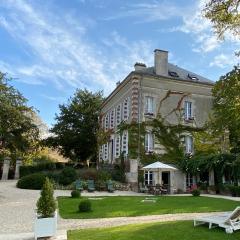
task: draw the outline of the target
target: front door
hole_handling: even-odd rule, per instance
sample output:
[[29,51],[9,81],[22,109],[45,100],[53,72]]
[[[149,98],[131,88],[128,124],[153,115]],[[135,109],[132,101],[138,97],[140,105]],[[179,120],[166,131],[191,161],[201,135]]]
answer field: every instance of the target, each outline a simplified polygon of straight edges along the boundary
[[162,185],[168,189],[169,191],[170,183],[170,172],[169,171],[166,171],[162,172]]

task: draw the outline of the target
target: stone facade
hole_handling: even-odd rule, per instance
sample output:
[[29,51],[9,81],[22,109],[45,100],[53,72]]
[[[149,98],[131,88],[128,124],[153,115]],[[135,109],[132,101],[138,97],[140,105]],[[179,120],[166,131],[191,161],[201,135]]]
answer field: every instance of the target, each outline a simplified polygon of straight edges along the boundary
[[[172,64],[168,63],[168,51],[154,50],[154,67],[148,67],[144,64],[140,63],[135,63],[135,70],[130,73],[116,88],[106,99],[102,107],[102,126],[105,130],[112,129],[112,134],[109,142],[102,146],[100,156],[102,161],[110,163],[117,163],[121,152],[125,152],[125,158],[128,159],[128,133],[124,132],[121,140],[117,131],[118,125],[123,121],[127,123],[136,122],[143,122],[155,117],[159,113],[164,116],[167,122],[171,124],[176,124],[180,122],[184,124],[197,127],[202,127],[208,118],[212,105],[212,101],[211,90],[213,86],[213,82],[201,76],[179,67]],[[154,138],[151,134],[151,129],[147,132],[145,142],[145,150],[160,153],[164,153],[164,148],[160,145],[154,142]],[[137,181],[136,168],[136,161],[139,165],[139,158],[134,161],[131,158],[130,165],[130,169],[135,169],[126,174],[129,182]],[[177,188],[183,189],[186,188],[188,176],[184,176],[181,172],[174,175],[181,180],[178,184]],[[193,137],[187,134],[184,140],[186,147],[186,151],[193,152]],[[183,109],[182,114],[178,115],[173,110],[176,109]]]

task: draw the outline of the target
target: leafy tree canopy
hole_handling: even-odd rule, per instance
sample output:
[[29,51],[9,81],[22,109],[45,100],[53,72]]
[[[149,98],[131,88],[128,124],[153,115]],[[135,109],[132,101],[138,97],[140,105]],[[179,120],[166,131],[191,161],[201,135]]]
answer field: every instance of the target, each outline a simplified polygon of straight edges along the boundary
[[9,79],[7,79],[6,74],[0,73],[0,155],[4,155],[8,154],[11,155],[15,155],[20,153],[24,153],[32,149],[32,143],[38,139],[38,130],[36,126],[32,121],[33,109],[27,106],[27,99],[17,90],[13,87],[9,85]]
[[230,137],[230,143],[233,148],[239,148],[240,140],[240,71],[239,67],[235,67],[232,71],[221,77],[219,81],[216,82],[212,91],[214,99],[213,101],[214,121],[214,128],[218,130],[223,132],[225,131],[229,131]]
[[240,5],[240,0],[210,0],[206,5],[204,9],[204,13],[205,17],[209,19],[213,24],[213,26],[219,38],[223,38],[226,32],[230,32],[234,34],[235,36],[240,37],[240,10],[239,3]]
[[93,93],[86,90],[77,90],[73,97],[69,99],[68,104],[64,104],[59,106],[60,112],[56,117],[57,122],[51,130],[54,136],[50,137],[47,142],[52,146],[59,149],[62,155],[74,161],[81,161],[83,162],[89,159],[94,159],[95,162],[96,160],[98,146],[97,145],[98,140],[97,137],[97,133],[99,128],[99,124],[98,117],[100,113],[100,107],[102,103],[102,92]]

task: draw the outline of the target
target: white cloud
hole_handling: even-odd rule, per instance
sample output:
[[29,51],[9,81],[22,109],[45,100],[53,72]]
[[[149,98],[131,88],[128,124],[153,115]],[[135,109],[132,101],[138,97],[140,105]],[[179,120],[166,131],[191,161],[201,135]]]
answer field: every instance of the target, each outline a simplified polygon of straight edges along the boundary
[[209,65],[212,67],[214,66],[222,68],[226,68],[231,67],[234,65],[238,64],[239,60],[235,55],[230,54],[226,55],[228,54],[220,54],[216,56],[215,56],[213,60]]
[[[33,58],[33,64],[22,64],[14,67],[14,72],[23,82],[31,84],[49,84],[53,83],[58,89],[63,90],[70,88],[87,88],[93,90],[104,89],[106,94],[110,92],[115,86],[115,82],[123,79],[133,68],[135,61],[153,62],[149,58],[152,54],[152,50],[151,43],[143,41],[129,42],[116,32],[112,32],[105,40],[105,49],[103,48],[101,53],[98,47],[91,43],[87,39],[87,30],[84,24],[75,16],[69,13],[66,15],[60,13],[61,17],[52,14],[53,11],[45,11],[37,5],[31,5],[27,2],[23,0],[18,0],[14,1],[10,0],[4,5],[0,3],[0,7],[6,9],[4,16],[0,18],[0,26],[4,27],[17,41],[20,41],[20,46],[24,45],[28,52]],[[107,45],[106,47],[107,42],[112,45],[113,51],[109,52]],[[115,48],[121,45],[121,50]],[[91,20],[85,22],[92,24]]]
[[113,15],[105,18],[105,20],[111,20],[129,17],[134,17],[134,18],[138,17],[142,19],[141,20],[137,20],[138,24],[140,22],[150,22],[162,20],[167,20],[173,17],[181,16],[181,12],[185,9],[176,6],[171,3],[168,2],[170,1],[164,1],[160,2],[154,1],[150,3],[149,2],[145,3],[128,4],[127,6],[123,8],[123,11],[116,13]]

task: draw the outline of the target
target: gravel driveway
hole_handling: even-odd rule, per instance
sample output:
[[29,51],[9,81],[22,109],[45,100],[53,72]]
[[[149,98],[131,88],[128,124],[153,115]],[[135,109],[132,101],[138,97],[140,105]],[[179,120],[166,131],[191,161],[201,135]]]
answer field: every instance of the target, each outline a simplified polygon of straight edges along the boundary
[[[7,181],[0,181],[0,234],[13,233],[33,232],[34,209],[36,208],[36,202],[39,197],[40,191],[36,190],[24,190],[16,188],[16,181]],[[123,195],[127,196],[136,195],[144,195],[133,192],[116,191],[116,192],[112,194],[105,192],[101,192],[89,193],[85,192],[81,195],[90,196],[105,196],[107,195],[112,196]],[[59,229],[67,229],[67,227],[72,225],[76,226],[81,220],[64,220],[59,217]],[[70,191],[62,190],[55,190],[55,196],[70,196]]]

